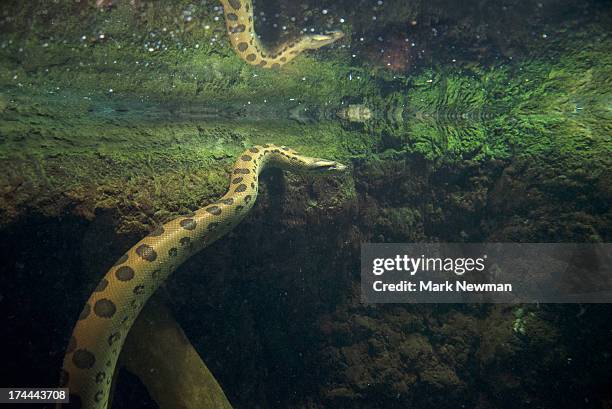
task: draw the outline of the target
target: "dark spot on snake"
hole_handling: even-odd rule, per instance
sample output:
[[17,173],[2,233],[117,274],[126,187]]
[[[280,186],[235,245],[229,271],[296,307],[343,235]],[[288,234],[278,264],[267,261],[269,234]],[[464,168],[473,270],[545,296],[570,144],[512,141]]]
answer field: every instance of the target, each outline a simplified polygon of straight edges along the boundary
[[94,311],[96,315],[102,318],[110,318],[115,314],[116,310],[116,306],[111,300],[107,299],[100,299],[95,303],[94,307]]
[[249,22],[252,22],[253,21],[253,17],[251,16],[249,16],[248,19]]
[[209,230],[207,231],[212,231],[216,229],[218,227],[219,223],[217,222],[213,222],[209,224],[207,229]]
[[124,324],[125,323],[129,320],[129,316],[125,315],[127,316],[122,317],[124,318],[122,319],[120,324]]
[[232,198],[227,198],[229,199],[225,199],[220,202],[224,204],[227,205],[232,205],[234,202]]
[[180,239],[180,242],[181,246],[186,246],[190,244],[191,240],[189,237],[184,237]]
[[249,42],[249,44],[253,45],[254,40],[253,39],[252,37]]
[[134,277],[135,273],[133,269],[131,267],[127,266],[123,266],[119,268],[118,268],[115,273],[116,278],[121,281],[128,281],[132,279]]
[[174,247],[170,249],[169,248],[168,255],[172,257],[176,257],[178,255],[178,251],[177,248]]
[[75,366],[80,369],[88,369],[94,366],[95,362],[95,356],[89,351],[85,349],[79,349],[74,352],[72,359]]
[[137,299],[132,299],[131,303],[130,301],[130,307],[131,305],[132,309],[137,309],[139,305]]
[[237,184],[243,181],[243,177],[238,177],[232,180],[232,184]]
[[154,237],[161,236],[164,232],[164,230],[163,225],[159,225],[148,235]]
[[241,8],[241,4],[239,0],[228,0],[228,2],[235,10],[239,10]]
[[114,265],[115,266],[122,264],[128,260],[128,256],[127,254],[123,254],[116,262]]
[[251,182],[251,188],[254,189],[255,187],[255,183],[253,182]]
[[245,184],[240,184],[235,190],[235,192],[239,193],[242,192],[246,191],[247,187]]
[[280,60],[282,62],[286,62],[287,60],[287,58],[285,57],[281,57]]
[[103,396],[103,391],[97,391],[94,397],[94,399],[96,402],[100,402],[102,400]]
[[180,223],[181,227],[187,230],[193,230],[195,229],[197,224],[195,220],[190,218],[188,219],[184,219],[180,221]]
[[232,32],[235,33],[241,33],[245,31],[246,27],[244,24],[239,24],[231,29]]
[[249,203],[251,199],[251,195],[246,195],[244,201],[245,199],[245,203]]
[[261,67],[263,67],[267,65],[267,61],[263,60],[259,63],[260,68]]
[[85,304],[85,305],[79,316],[78,320],[83,320],[87,318],[89,315],[91,311],[91,307],[89,304]]
[[105,373],[101,371],[96,374],[96,383],[101,383],[105,378]]
[[255,147],[251,147],[249,150],[250,152],[255,153],[259,153],[259,149]]
[[101,292],[105,290],[108,285],[108,282],[104,277],[99,283],[95,289],[94,291],[97,292]]
[[159,270],[155,270],[151,273],[151,277],[154,279],[156,279],[157,278],[160,273],[161,275],[161,270],[157,269]]
[[217,206],[211,206],[207,208],[206,207],[206,211],[211,214],[216,215],[220,215],[222,212],[221,208]]
[[150,246],[146,244],[142,244],[137,248],[135,252],[143,259],[147,261],[152,262],[156,260],[157,256],[157,254],[154,249]]
[[233,171],[234,174],[249,174],[250,172],[250,170],[245,168],[238,168]]
[[69,404],[65,407],[68,409],[82,409],[82,401],[80,397],[78,395],[74,394],[69,394]]
[[273,69],[279,68],[280,66],[280,64],[276,63],[275,62],[272,66]]
[[237,212],[238,211],[242,211],[240,210],[244,209],[244,206],[240,205],[236,207]]
[[240,42],[237,47],[240,52],[244,52],[248,47],[248,44],[245,42]]
[[[120,340],[120,335],[118,332],[114,332],[116,333],[111,334],[108,339],[107,341],[109,346],[111,346],[116,342]],[[108,362],[107,365],[108,367]]]
[[255,60],[256,59],[256,55],[254,54],[248,54],[246,58],[247,61],[251,62]]
[[68,372],[63,369],[62,368],[60,375],[59,385],[60,387],[64,387],[68,384],[69,380],[70,377]]
[[289,148],[285,146],[281,146],[281,149],[285,151],[289,151]]
[[72,336],[71,337],[68,344],[66,352],[67,354],[72,352],[76,349],[77,345],[76,337]]
[[238,20],[238,16],[234,13],[228,13],[226,17],[230,20],[234,21]]
[[133,293],[136,295],[139,295],[143,293],[145,288],[144,285],[138,285],[133,289]]

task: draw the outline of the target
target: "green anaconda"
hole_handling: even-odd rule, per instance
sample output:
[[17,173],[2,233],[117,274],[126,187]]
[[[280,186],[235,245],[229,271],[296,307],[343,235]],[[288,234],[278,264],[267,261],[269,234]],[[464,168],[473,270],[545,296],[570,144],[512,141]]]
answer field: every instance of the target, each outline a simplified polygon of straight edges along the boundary
[[224,11],[226,25],[231,44],[238,55],[245,61],[250,64],[266,68],[277,68],[287,63],[304,51],[317,49],[332,43],[345,35],[340,31],[331,31],[324,34],[305,34],[293,40],[286,41],[274,47],[268,47],[261,42],[254,29],[252,0],[221,0]]
[[[181,263],[231,230],[249,212],[257,196],[259,174],[265,167],[273,166],[289,170],[324,173],[344,170],[341,163],[302,156],[289,148],[270,145],[252,147],[240,156],[233,170],[229,190],[219,201],[200,209],[188,217],[180,217],[159,227],[124,254],[99,283],[80,314],[65,354],[60,384],[69,388],[71,395],[70,407],[88,409],[107,409],[111,384],[118,358],[127,334],[146,302],[168,276],[176,270]],[[227,29],[233,48],[242,59],[251,64],[267,68],[277,68],[287,63],[305,50],[316,49],[331,43],[342,37],[343,33],[339,31],[322,34],[303,35],[295,40],[282,43],[274,48],[265,47],[254,31],[252,0],[221,0],[224,10]]]
[[334,161],[303,156],[289,148],[266,144],[250,148],[239,157],[232,171],[229,190],[221,199],[196,211],[191,215],[177,218],[157,228],[125,253],[106,274],[95,289],[81,313],[71,336],[64,360],[61,385],[70,389],[71,407],[89,409],[107,409],[111,383],[120,352],[127,334],[148,299],[158,288],[184,261],[228,232],[245,217],[254,204],[258,191],[258,176],[265,167],[276,167],[287,170],[311,173],[331,173],[344,170],[346,166]]

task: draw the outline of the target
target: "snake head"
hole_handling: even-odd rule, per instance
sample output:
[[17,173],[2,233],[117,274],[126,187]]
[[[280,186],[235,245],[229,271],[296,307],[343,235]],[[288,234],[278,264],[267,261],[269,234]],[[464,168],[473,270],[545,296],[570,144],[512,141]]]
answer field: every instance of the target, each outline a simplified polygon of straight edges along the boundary
[[344,36],[343,32],[339,30],[333,30],[320,34],[314,34],[306,35],[304,40],[305,42],[305,47],[309,49],[317,49],[330,44],[340,39]]
[[322,159],[314,159],[310,165],[308,170],[311,172],[322,173],[331,173],[342,172],[347,169],[346,165],[339,162],[330,160]]

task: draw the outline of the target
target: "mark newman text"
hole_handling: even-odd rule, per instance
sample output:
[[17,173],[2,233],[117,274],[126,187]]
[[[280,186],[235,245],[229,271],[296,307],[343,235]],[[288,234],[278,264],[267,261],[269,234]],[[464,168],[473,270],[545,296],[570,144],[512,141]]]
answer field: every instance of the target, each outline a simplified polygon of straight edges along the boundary
[[508,283],[470,283],[466,281],[461,281],[438,283],[431,281],[423,281],[415,282],[403,280],[395,283],[385,283],[382,281],[375,281],[373,284],[374,291],[379,292],[465,292],[512,292],[512,284]]

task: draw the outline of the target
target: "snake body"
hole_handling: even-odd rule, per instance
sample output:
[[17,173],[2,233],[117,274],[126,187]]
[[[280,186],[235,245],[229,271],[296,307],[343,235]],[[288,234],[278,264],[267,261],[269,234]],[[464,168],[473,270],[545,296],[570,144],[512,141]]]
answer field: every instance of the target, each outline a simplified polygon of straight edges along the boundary
[[332,31],[322,34],[305,34],[293,40],[284,42],[273,48],[265,45],[260,41],[254,29],[252,0],[220,0],[223,6],[227,30],[232,46],[238,55],[245,61],[250,64],[266,68],[277,68],[292,60],[303,51],[317,49],[332,43],[345,35],[340,31]]
[[244,218],[254,204],[258,191],[258,176],[263,169],[270,166],[288,170],[312,173],[326,173],[344,170],[344,166],[338,162],[302,156],[290,148],[266,144],[250,148],[240,156],[231,172],[231,181],[227,193],[218,201],[200,209],[188,216],[180,217],[160,226],[126,252],[107,273],[95,289],[81,313],[71,336],[64,360],[61,378],[61,385],[70,389],[71,408],[107,409],[110,387],[117,360],[127,334],[147,300],[177,267],[187,259],[225,234]]

